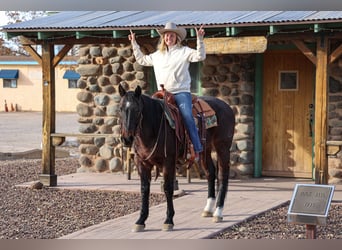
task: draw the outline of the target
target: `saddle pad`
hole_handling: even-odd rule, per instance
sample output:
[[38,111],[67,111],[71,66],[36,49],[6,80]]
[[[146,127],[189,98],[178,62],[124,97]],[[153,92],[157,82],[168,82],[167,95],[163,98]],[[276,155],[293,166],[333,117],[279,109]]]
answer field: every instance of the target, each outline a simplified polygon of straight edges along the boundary
[[214,116],[205,117],[205,123],[206,129],[208,129],[214,127],[218,125],[217,123],[217,119],[216,115],[212,115]]

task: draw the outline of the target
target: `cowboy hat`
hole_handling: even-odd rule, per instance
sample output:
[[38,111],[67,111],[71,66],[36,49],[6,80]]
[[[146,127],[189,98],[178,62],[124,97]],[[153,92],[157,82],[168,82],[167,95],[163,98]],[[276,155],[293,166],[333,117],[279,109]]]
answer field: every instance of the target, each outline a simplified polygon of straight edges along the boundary
[[177,25],[176,24],[172,22],[168,22],[163,29],[160,29],[156,31],[162,36],[165,32],[174,32],[180,37],[181,41],[185,39],[187,33],[185,28],[177,27]]

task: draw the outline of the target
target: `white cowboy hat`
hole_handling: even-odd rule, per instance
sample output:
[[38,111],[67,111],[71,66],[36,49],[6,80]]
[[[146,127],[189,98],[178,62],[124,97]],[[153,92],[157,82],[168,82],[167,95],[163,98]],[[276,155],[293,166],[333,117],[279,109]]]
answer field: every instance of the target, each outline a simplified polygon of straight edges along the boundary
[[176,24],[172,22],[168,22],[163,29],[160,29],[156,31],[162,36],[165,32],[175,32],[180,38],[182,42],[185,38],[187,34],[187,33],[185,28],[177,27],[177,25]]

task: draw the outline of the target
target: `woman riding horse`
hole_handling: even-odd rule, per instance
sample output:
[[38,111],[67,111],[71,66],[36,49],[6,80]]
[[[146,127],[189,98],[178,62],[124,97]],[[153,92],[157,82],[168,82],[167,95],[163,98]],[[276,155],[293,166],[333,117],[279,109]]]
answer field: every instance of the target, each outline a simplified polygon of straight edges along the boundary
[[205,33],[202,26],[197,30],[196,28],[197,38],[197,49],[192,49],[186,46],[182,46],[181,43],[185,38],[187,33],[185,29],[179,27],[174,23],[168,22],[163,29],[157,30],[161,37],[157,51],[149,55],[145,55],[141,52],[140,48],[135,39],[135,35],[132,31],[128,38],[131,42],[135,58],[138,63],[145,66],[153,66],[159,90],[163,84],[166,90],[174,95],[175,101],[181,114],[184,123],[194,147],[195,155],[195,161],[199,161],[199,153],[203,151],[203,147],[200,140],[192,113],[191,80],[189,69],[190,62],[196,62],[204,60],[206,58],[203,38]]
[[[140,176],[141,184],[142,203],[139,217],[135,224],[133,231],[143,231],[145,227],[145,222],[149,213],[149,200],[152,171],[154,166],[163,173],[164,182],[163,186],[166,197],[167,205],[166,219],[164,223],[163,230],[167,231],[172,230],[174,226],[173,219],[175,212],[173,204],[174,181],[178,154],[177,138],[176,133],[167,120],[161,100],[142,94],[140,85],[133,91],[127,91],[119,84],[119,91],[121,98],[120,104],[121,126],[121,135],[124,146],[129,147],[133,146],[135,153],[135,162]],[[235,117],[233,111],[227,103],[215,97],[204,96],[200,98],[207,102],[215,112],[217,119],[217,125],[210,128],[206,129],[206,140],[204,150],[205,158],[202,158],[202,165],[207,177],[208,183],[208,196],[207,203],[202,214],[203,217],[213,217],[215,222],[223,221],[222,212],[227,191],[230,165],[230,149],[233,139],[235,123]],[[217,156],[217,169],[213,162],[211,155],[212,148],[216,150]],[[216,194],[215,187],[215,182],[217,178],[218,189]]]
[[[128,38],[131,42],[135,58],[139,64],[146,66],[154,66],[158,87],[164,86],[167,91],[174,94],[175,100],[195,150],[195,161],[199,161],[199,154],[204,150],[201,162],[208,180],[208,196],[207,203],[202,214],[203,217],[214,217],[214,221],[218,222],[223,220],[222,212],[227,191],[230,165],[230,149],[233,139],[235,123],[235,116],[230,106],[222,100],[212,97],[200,97],[209,104],[214,111],[217,118],[217,125],[206,129],[206,139],[204,147],[201,143],[192,113],[192,101],[190,89],[191,80],[189,70],[189,63],[204,60],[206,56],[203,42],[204,32],[202,25],[197,31],[197,50],[181,45],[186,36],[186,30],[178,27],[173,23],[166,23],[165,28],[158,31],[161,36],[158,50],[150,55],[144,55],[136,41],[135,36],[132,30]],[[177,138],[175,130],[168,124],[161,101],[142,94],[139,86],[133,91],[127,91],[119,84],[121,100],[120,107],[123,144],[129,147],[133,145],[136,153],[135,158],[141,181],[142,204],[140,215],[135,225],[134,231],[140,231],[144,230],[149,211],[149,201],[151,174],[153,165],[162,170],[164,181],[164,191],[166,196],[167,206],[166,219],[162,230],[172,230],[174,226],[173,219],[175,213],[173,205],[173,198],[174,182],[178,152]],[[213,146],[217,154],[217,170],[211,157],[211,153]],[[218,193],[215,192],[215,182],[218,178]]]

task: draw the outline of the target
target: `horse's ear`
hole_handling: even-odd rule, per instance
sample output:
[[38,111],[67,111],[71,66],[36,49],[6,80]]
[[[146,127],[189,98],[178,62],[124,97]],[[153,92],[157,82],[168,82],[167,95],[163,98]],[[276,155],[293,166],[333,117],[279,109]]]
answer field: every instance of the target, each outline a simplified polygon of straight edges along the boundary
[[142,91],[140,86],[138,85],[135,90],[135,96],[138,97],[141,95]]
[[120,83],[119,85],[119,92],[121,97],[122,97],[126,94],[126,90],[124,88]]

